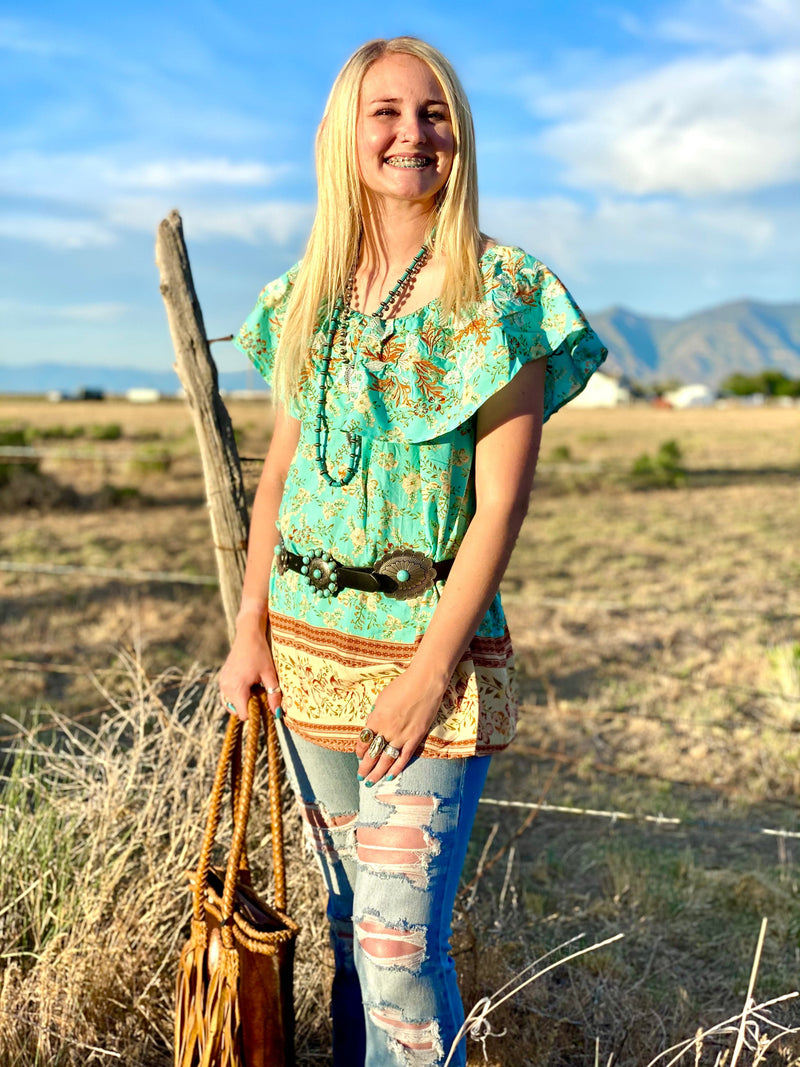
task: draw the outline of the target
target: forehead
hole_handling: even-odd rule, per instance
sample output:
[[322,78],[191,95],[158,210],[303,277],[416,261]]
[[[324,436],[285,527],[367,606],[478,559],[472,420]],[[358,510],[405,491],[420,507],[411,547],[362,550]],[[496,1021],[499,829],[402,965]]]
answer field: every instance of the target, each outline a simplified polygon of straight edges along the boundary
[[444,101],[445,97],[441,86],[435,74],[427,64],[416,56],[402,53],[389,53],[374,62],[365,73],[361,88],[361,102],[382,99],[398,99],[411,95],[418,95],[426,99],[435,99]]

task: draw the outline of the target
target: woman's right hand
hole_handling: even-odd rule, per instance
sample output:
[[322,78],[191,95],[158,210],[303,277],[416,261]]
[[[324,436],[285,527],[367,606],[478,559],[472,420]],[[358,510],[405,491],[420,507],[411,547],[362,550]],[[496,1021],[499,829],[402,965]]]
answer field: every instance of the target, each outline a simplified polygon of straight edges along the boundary
[[254,618],[245,618],[239,626],[231,649],[219,675],[220,698],[226,709],[244,721],[248,719],[247,706],[253,688],[262,686],[266,692],[268,704],[274,716],[280,707],[282,696],[276,671],[262,622]]

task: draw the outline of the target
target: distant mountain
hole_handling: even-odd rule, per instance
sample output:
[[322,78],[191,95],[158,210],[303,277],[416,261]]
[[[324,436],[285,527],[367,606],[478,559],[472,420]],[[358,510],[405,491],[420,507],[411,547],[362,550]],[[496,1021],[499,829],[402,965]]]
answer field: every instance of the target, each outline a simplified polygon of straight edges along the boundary
[[[716,388],[732,372],[751,374],[767,369],[779,369],[792,378],[800,378],[800,303],[770,304],[742,300],[676,319],[643,316],[621,307],[590,315],[592,324],[609,349],[608,370],[643,383],[673,379],[686,383],[702,382]],[[127,367],[45,364],[0,366],[0,393],[44,393],[51,389],[74,395],[81,388],[99,389],[110,394],[123,394],[130,388],[154,388],[167,395],[177,393],[180,384],[174,372]],[[227,390],[264,387],[260,376],[245,371],[220,374],[220,385]]]
[[702,382],[716,388],[732,372],[752,374],[765,369],[778,369],[793,378],[800,378],[800,303],[770,304],[742,300],[676,319],[642,316],[621,307],[589,316],[592,324],[609,349],[607,369],[642,382],[673,379],[686,383]]
[[[0,394],[43,393],[53,390],[73,396],[80,389],[100,390],[107,394],[124,395],[130,388],[154,388],[164,395],[176,394],[181,387],[176,372],[121,366],[73,365],[54,363],[0,366]],[[266,388],[260,376],[243,372],[220,373],[220,387],[229,391],[250,388]]]

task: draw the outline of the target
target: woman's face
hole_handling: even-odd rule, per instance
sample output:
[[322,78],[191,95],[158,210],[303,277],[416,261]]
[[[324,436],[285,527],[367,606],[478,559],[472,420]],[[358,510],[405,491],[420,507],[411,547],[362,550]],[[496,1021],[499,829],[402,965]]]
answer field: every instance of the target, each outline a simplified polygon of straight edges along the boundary
[[357,125],[357,148],[360,177],[363,184],[372,194],[383,198],[419,203],[432,210],[437,192],[446,184],[452,167],[454,143],[450,112],[440,85],[430,68],[417,57],[406,54],[390,53],[377,60],[367,71],[362,82]]

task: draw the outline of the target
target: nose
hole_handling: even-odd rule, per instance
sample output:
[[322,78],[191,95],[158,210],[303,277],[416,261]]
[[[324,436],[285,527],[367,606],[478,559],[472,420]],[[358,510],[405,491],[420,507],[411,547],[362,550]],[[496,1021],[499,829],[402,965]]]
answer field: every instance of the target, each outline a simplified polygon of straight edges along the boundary
[[416,111],[410,111],[403,114],[399,132],[400,138],[404,143],[415,144],[419,144],[424,142],[426,138],[423,120]]

